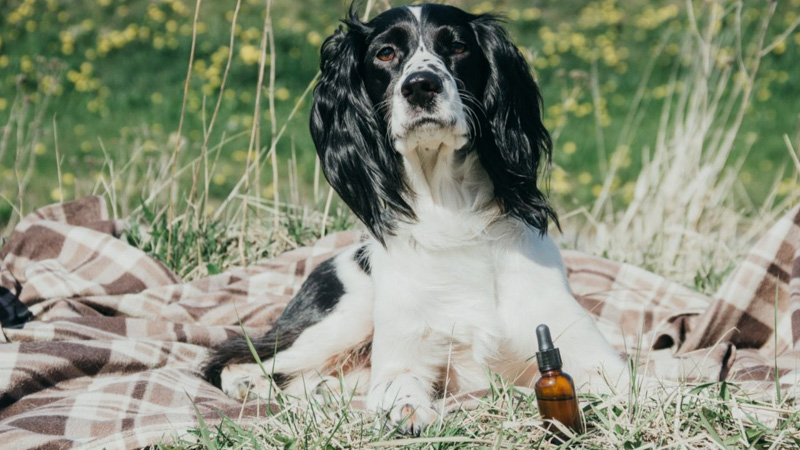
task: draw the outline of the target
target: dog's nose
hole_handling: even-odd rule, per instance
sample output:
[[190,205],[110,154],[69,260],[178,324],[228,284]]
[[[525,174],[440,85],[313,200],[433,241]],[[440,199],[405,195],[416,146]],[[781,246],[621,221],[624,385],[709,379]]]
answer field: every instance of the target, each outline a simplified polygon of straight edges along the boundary
[[443,84],[441,78],[433,72],[427,71],[414,72],[406,78],[401,87],[401,93],[412,106],[424,106],[428,104],[439,94],[443,91]]

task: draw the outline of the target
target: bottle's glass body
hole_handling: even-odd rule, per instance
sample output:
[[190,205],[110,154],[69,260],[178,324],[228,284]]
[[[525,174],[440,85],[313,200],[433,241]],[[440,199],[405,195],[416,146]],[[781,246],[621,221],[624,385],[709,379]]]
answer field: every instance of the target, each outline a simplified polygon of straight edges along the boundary
[[572,377],[558,369],[553,369],[544,372],[535,385],[535,392],[540,415],[546,420],[545,427],[549,430],[558,434],[558,429],[551,421],[557,421],[577,433],[583,433],[583,428],[578,401]]

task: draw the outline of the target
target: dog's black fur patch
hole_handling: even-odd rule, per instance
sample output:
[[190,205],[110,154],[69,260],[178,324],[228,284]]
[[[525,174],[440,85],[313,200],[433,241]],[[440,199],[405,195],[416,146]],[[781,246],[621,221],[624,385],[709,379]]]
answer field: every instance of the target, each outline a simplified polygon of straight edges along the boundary
[[[336,272],[334,259],[329,259],[315,268],[303,284],[301,288],[279,317],[272,329],[260,337],[251,337],[251,341],[262,361],[270,359],[277,353],[291,346],[303,331],[319,322],[334,309],[346,291]],[[230,364],[253,363],[255,360],[244,336],[237,336],[224,342],[213,349],[202,370],[204,378],[216,386],[220,388],[220,375],[223,368]],[[289,378],[281,374],[272,374],[273,379],[280,388],[288,382]],[[264,367],[269,371],[270,367]]]
[[354,259],[361,269],[365,274],[370,275],[371,273],[371,268],[369,258],[366,252],[366,246],[362,246],[357,249],[354,255]]

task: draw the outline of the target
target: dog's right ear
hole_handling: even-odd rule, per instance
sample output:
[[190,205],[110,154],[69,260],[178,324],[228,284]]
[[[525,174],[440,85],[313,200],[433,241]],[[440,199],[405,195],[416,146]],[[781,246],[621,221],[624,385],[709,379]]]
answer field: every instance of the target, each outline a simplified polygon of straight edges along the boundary
[[387,138],[387,125],[371,101],[362,78],[361,63],[366,46],[365,39],[370,30],[367,24],[360,21],[352,10],[344,22],[348,28],[341,27],[323,43],[321,51],[321,79],[315,88],[310,123],[310,128],[323,171],[329,183],[355,214],[381,243],[385,243],[385,237],[393,232],[397,221],[414,219],[414,213],[407,200],[409,193],[402,162],[402,156],[393,150]]

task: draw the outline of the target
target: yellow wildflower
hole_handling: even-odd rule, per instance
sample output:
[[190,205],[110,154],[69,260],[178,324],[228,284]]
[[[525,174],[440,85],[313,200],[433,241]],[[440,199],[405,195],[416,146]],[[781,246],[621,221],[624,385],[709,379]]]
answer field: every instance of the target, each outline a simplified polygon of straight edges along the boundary
[[289,98],[290,94],[289,90],[285,87],[281,87],[275,91],[275,96],[278,100],[283,101],[287,100]]
[[322,37],[319,32],[314,31],[310,31],[307,35],[307,40],[311,45],[315,46],[319,46],[322,42]]
[[33,63],[29,57],[27,56],[23,56],[21,62],[20,66],[23,72],[29,73],[33,71]]
[[777,43],[773,50],[774,54],[780,55],[786,52],[786,45],[785,40],[781,40],[781,41]]
[[261,53],[259,48],[252,45],[244,45],[240,48],[239,55],[243,62],[248,65],[252,65],[258,63]]
[[232,159],[236,162],[243,162],[247,160],[247,156],[248,154],[247,150],[238,150],[232,153]]
[[539,19],[541,16],[541,10],[538,8],[527,8],[522,11],[522,18],[525,20],[529,21]]
[[52,189],[50,194],[51,200],[56,201],[62,201],[63,199],[63,193],[61,189],[59,188],[56,188]]

